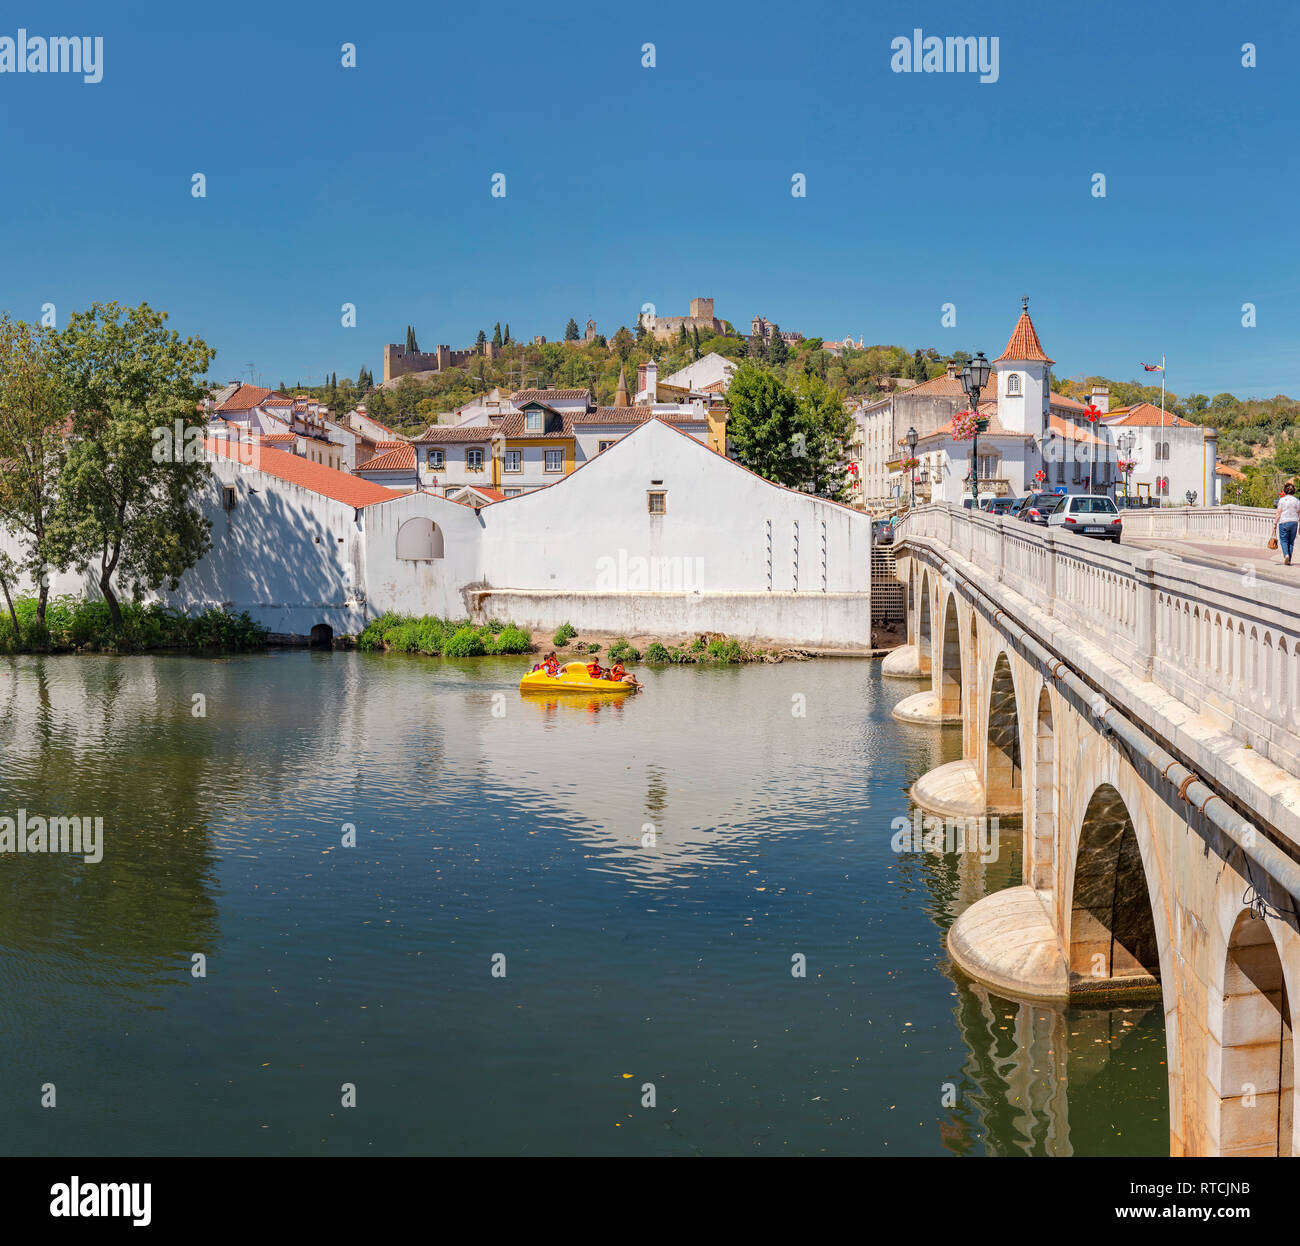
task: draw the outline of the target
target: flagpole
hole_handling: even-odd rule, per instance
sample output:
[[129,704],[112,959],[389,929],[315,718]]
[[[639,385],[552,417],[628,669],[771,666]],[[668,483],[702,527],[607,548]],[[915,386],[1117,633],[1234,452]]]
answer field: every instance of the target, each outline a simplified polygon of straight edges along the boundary
[[1165,363],[1166,357],[1162,353],[1162,363],[1161,367],[1162,385],[1161,409],[1162,417],[1162,426],[1163,426],[1165,407]]

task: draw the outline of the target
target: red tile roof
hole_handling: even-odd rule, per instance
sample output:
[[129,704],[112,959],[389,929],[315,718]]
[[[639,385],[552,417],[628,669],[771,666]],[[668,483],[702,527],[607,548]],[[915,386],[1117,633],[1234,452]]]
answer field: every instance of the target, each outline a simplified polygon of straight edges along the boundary
[[1162,412],[1160,408],[1148,402],[1140,402],[1131,406],[1115,408],[1105,418],[1106,423],[1131,427],[1157,426],[1162,427],[1199,427],[1169,411]]
[[427,444],[460,443],[489,443],[498,431],[497,426],[483,425],[455,426],[448,425],[433,425],[413,439],[414,443]]
[[675,424],[685,423],[696,424],[707,424],[707,414],[667,413],[655,414],[651,407],[599,407],[594,412],[578,413],[574,419],[575,424],[585,426],[607,424],[639,424],[656,418],[666,423]]
[[1049,396],[1049,400],[1050,406],[1055,406],[1064,408],[1068,410],[1082,412],[1086,409],[1086,404],[1052,391]]
[[590,400],[590,391],[586,388],[574,388],[570,389],[526,389],[515,392],[511,397],[511,401],[517,405],[531,401],[570,400],[585,399]]
[[1016,361],[1036,361],[1050,364],[1054,362],[1045,355],[1034,326],[1026,309],[1023,310],[1004,351],[994,362],[1005,360]]
[[359,473],[378,471],[396,471],[415,472],[415,448],[407,443],[369,459],[355,470]]
[[358,508],[393,499],[401,495],[395,491],[355,476],[258,443],[235,443],[222,439],[210,439],[205,442],[207,452],[239,462],[246,462],[253,469],[348,505]]
[[217,412],[249,410],[260,405],[274,395],[275,391],[251,385],[241,384],[237,390],[228,398],[215,408]]
[[1100,446],[1109,449],[1110,443],[1090,432],[1073,421],[1056,415],[1049,415],[1049,430],[1066,440],[1081,444]]

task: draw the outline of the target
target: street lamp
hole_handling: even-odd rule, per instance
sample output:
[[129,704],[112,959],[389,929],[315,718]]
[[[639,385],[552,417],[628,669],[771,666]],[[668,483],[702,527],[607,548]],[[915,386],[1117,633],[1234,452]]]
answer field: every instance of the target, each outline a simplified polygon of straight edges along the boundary
[[1194,490],[1188,490],[1185,494],[1188,506],[1191,506],[1195,504],[1197,496],[1197,492]]
[[981,393],[988,383],[991,367],[981,350],[964,368],[960,377],[963,388],[970,400],[975,431],[972,438],[971,488],[974,508],[978,508],[978,442],[979,420],[978,406]]
[[909,464],[908,473],[911,480],[911,508],[915,508],[915,485],[916,481],[915,470],[915,449],[919,439],[915,427],[910,427],[905,437],[908,450],[908,458]]

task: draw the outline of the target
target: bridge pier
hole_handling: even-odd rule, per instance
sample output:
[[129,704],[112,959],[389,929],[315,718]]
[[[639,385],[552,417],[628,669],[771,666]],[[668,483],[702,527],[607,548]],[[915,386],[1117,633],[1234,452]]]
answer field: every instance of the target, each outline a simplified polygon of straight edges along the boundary
[[896,648],[883,659],[881,669],[883,676],[901,679],[930,679],[929,659],[928,655],[923,657],[918,644],[908,643]]

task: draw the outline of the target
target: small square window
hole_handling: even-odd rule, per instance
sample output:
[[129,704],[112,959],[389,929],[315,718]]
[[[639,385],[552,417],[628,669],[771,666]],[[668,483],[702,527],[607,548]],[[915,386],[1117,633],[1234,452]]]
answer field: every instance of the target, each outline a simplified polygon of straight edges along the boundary
[[504,455],[504,471],[514,473],[522,472],[522,451],[506,451]]
[[525,426],[528,431],[540,431],[542,428],[542,411],[535,409],[531,409],[526,412],[526,422]]
[[648,491],[648,510],[651,515],[662,515],[666,513],[666,492],[660,491]]
[[428,452],[428,465],[432,468],[436,468],[441,469],[444,465],[444,451],[441,449],[433,449]]
[[598,442],[598,453],[602,453],[611,447],[616,444],[615,440],[602,440]]
[[466,451],[466,468],[470,471],[479,471],[483,470],[483,449],[470,449]]
[[238,499],[238,495],[236,487],[227,485],[222,488],[222,501],[223,509],[227,511],[233,510],[237,503]]
[[544,451],[545,459],[545,471],[548,473],[559,473],[563,471],[564,454],[564,450],[548,450]]

